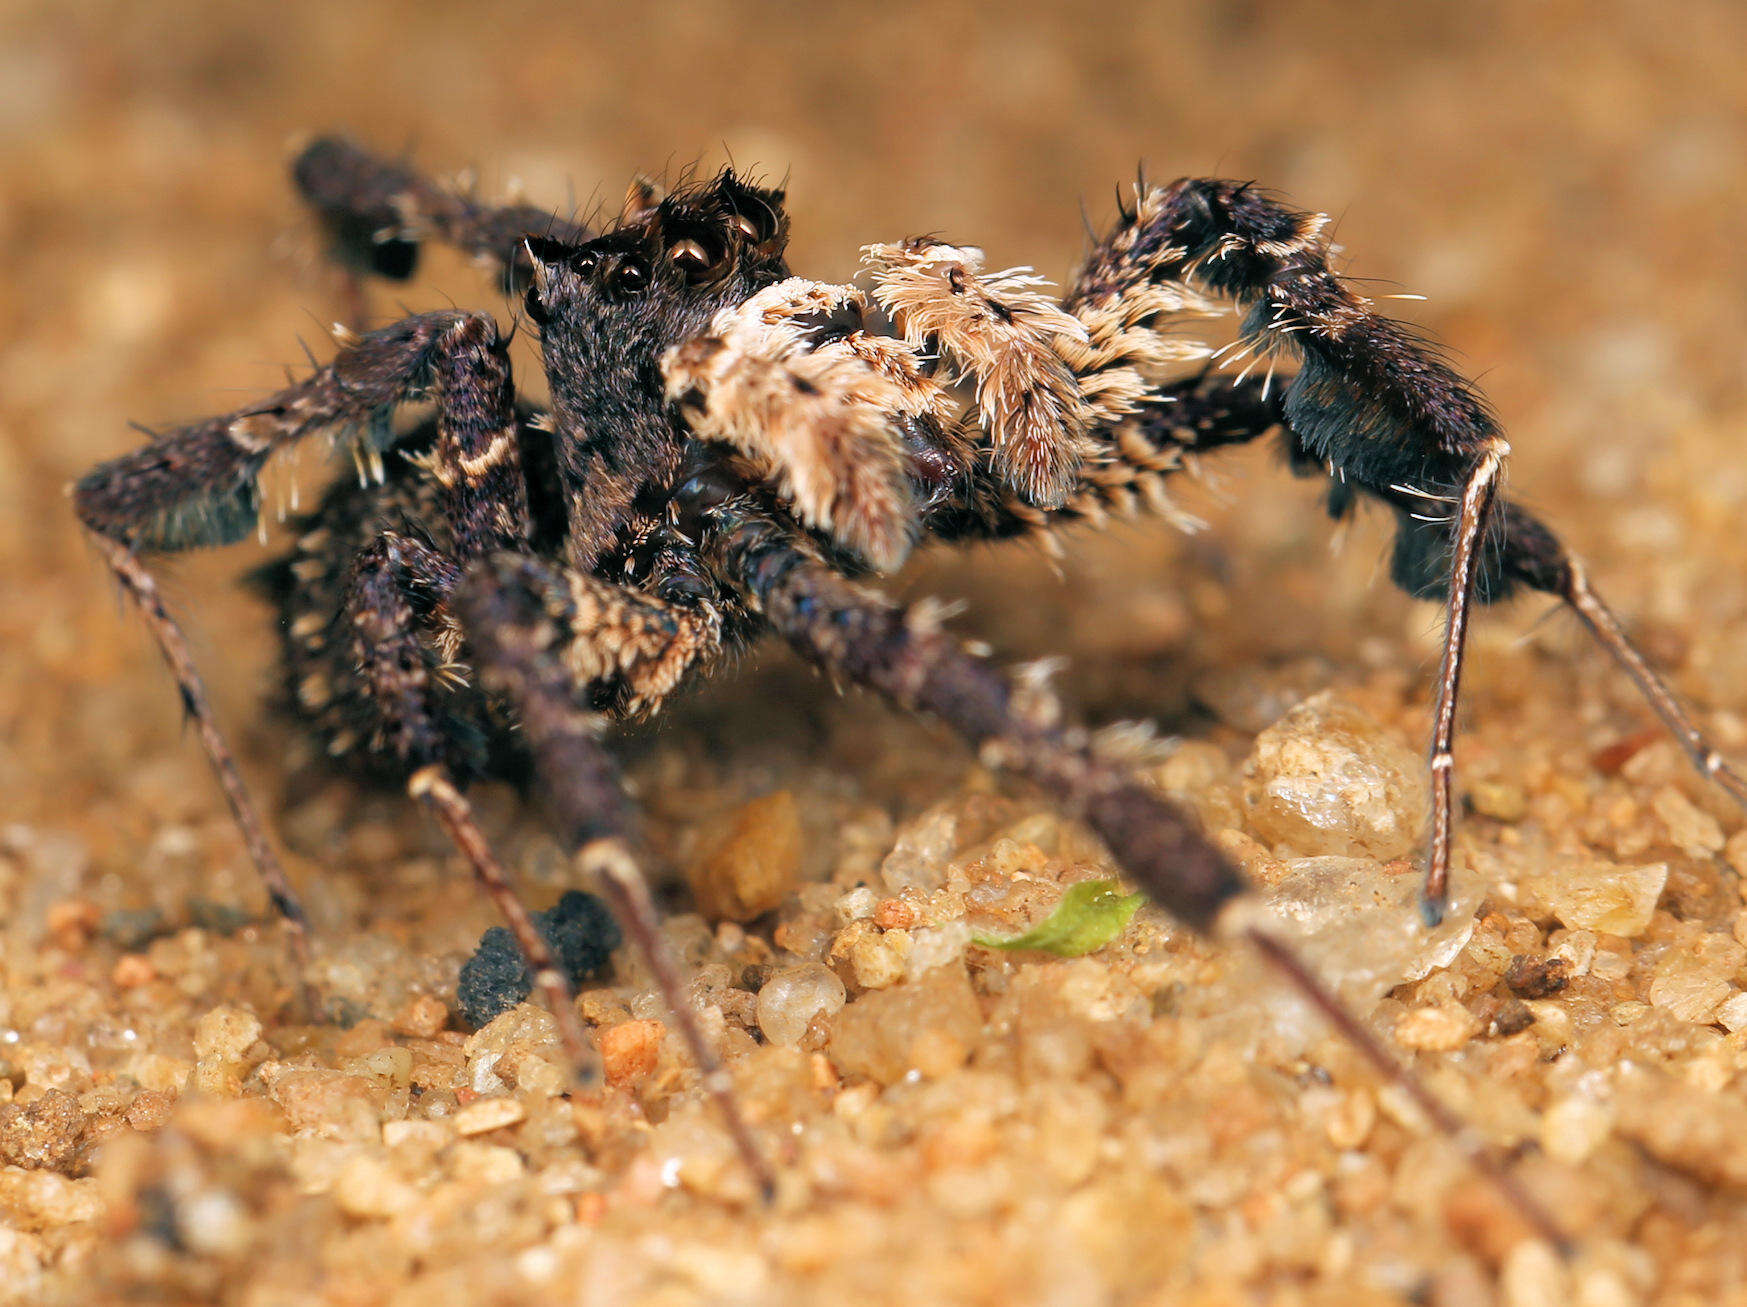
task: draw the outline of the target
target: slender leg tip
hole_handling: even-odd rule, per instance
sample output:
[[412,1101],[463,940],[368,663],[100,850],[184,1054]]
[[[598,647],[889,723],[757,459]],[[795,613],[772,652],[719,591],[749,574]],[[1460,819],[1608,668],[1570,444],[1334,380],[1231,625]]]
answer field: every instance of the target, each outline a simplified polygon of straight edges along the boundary
[[1448,911],[1448,901],[1446,897],[1441,895],[1428,895],[1421,900],[1420,911],[1423,922],[1428,929],[1434,929],[1441,925],[1445,919]]
[[591,1095],[599,1091],[604,1087],[604,1079],[600,1066],[591,1059],[584,1065],[573,1064],[570,1068],[566,1089],[569,1094]]

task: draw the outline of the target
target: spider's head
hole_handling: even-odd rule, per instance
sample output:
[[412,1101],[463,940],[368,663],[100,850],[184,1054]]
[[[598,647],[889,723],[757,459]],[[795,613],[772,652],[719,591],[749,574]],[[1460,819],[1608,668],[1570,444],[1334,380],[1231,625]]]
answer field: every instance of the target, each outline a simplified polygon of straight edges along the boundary
[[580,245],[530,237],[525,245],[533,269],[525,300],[528,316],[539,325],[554,403],[567,429],[609,439],[623,435],[628,423],[652,431],[667,422],[659,360],[668,348],[702,333],[718,311],[789,275],[783,258],[789,229],[781,192],[755,187],[728,170],[657,200],[647,189],[634,192],[619,226]]
[[525,244],[534,274],[526,295],[526,310],[548,338],[609,330],[615,335],[678,332],[667,344],[697,333],[713,313],[788,275],[783,258],[789,229],[781,191],[756,188],[727,169],[710,180],[656,200],[646,187],[632,190],[639,203],[628,201],[623,221],[611,231],[578,245],[531,236]]

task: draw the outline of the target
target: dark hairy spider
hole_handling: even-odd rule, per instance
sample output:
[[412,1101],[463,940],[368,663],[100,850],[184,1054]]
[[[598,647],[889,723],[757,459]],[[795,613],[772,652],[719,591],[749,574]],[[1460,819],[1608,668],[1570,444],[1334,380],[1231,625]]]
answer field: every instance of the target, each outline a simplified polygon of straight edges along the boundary
[[[294,179],[355,276],[410,277],[424,241],[447,241],[498,267],[539,330],[550,406],[518,403],[505,336],[486,313],[433,311],[341,340],[334,360],[264,401],[162,434],[76,483],[75,510],[158,639],[273,901],[303,951],[303,915],[216,725],[200,679],[142,555],[236,541],[257,526],[263,465],[307,435],[345,439],[361,467],[300,520],[295,550],[265,575],[282,615],[289,695],[335,757],[393,775],[442,823],[502,910],[579,1068],[592,1054],[564,977],[473,820],[465,788],[485,775],[527,780],[542,794],[557,834],[643,952],[749,1165],[771,1177],[685,1000],[638,863],[637,818],[601,736],[613,722],[646,716],[733,651],[774,633],[817,667],[957,730],[987,761],[1030,779],[1095,830],[1136,883],[1184,924],[1249,938],[1386,1074],[1405,1084],[1452,1137],[1471,1139],[1243,906],[1244,881],[1186,817],[1137,778],[1032,677],[1008,675],[944,630],[937,605],[895,603],[868,582],[924,543],[1032,537],[1134,511],[1170,511],[1164,483],[1204,454],[1278,431],[1296,472],[1322,481],[1333,517],[1378,500],[1396,515],[1393,579],[1416,596],[1444,600],[1448,614],[1432,735],[1433,808],[1424,900],[1429,920],[1442,913],[1449,864],[1455,706],[1470,608],[1528,588],[1561,598],[1626,668],[1699,765],[1740,799],[1747,792],[1589,587],[1583,569],[1547,527],[1498,493],[1508,448],[1484,400],[1407,328],[1375,312],[1330,265],[1322,217],[1293,210],[1254,186],[1210,179],[1138,186],[1058,303],[1027,270],[985,271],[981,250],[930,237],[864,247],[865,288],[791,276],[783,195],[726,171],[666,194],[639,182],[612,229],[597,232],[534,208],[484,206],[337,138],[304,149]],[[1222,298],[1247,309],[1238,341],[1218,359],[1179,331]],[[1471,1143],[1469,1153],[1546,1232],[1558,1232],[1501,1167]],[[416,400],[432,404],[435,419],[404,429],[394,414]],[[1235,378],[1213,366],[1254,357]]]

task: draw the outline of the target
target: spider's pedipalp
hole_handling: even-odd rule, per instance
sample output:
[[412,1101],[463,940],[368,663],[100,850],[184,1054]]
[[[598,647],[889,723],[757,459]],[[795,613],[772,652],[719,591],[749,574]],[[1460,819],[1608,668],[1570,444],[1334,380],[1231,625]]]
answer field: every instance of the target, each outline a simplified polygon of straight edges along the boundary
[[722,617],[717,605],[705,599],[679,604],[639,589],[615,585],[584,572],[563,568],[527,554],[508,554],[493,564],[494,586],[503,593],[494,602],[506,607],[513,602],[520,623],[531,624],[537,614],[546,643],[541,646],[567,674],[578,694],[609,701],[619,717],[643,717],[655,712],[688,674],[707,669],[721,652]]
[[859,321],[861,300],[858,290],[789,278],[716,315],[710,333],[670,349],[661,362],[668,394],[697,436],[727,444],[745,456],[758,474],[774,482],[803,521],[879,570],[895,570],[908,554],[916,529],[908,460],[892,420],[897,413],[927,411],[921,373],[913,369],[914,387],[893,379],[900,360],[890,356],[883,371],[842,339],[811,349],[803,319],[849,311]]
[[1090,451],[1085,437],[1091,414],[1059,341],[1085,343],[1086,327],[1038,288],[1044,282],[1025,268],[985,273],[982,250],[917,238],[897,245],[874,244],[863,247],[863,262],[873,275],[873,294],[905,341],[915,347],[945,354],[975,386],[979,416],[991,445],[991,461],[998,477],[1028,502],[1047,509],[1059,506],[1070,493],[1075,472]]
[[[442,668],[454,663],[460,641],[445,613],[462,569],[456,561],[415,538],[385,530],[352,561],[336,613],[309,610],[302,626],[287,633],[302,668],[292,688],[301,710],[322,726],[332,749],[336,743],[395,758],[407,771],[433,766],[454,768],[458,747],[449,722]],[[464,775],[479,769],[479,761],[468,757]]]

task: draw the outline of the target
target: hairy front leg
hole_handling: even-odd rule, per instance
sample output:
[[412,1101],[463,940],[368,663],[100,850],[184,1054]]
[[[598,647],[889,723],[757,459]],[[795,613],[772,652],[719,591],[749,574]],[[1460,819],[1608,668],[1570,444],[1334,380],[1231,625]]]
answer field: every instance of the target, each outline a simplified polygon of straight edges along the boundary
[[532,264],[522,243],[527,236],[547,237],[575,245],[591,237],[591,230],[533,205],[485,205],[427,177],[407,165],[380,157],[341,137],[323,137],[304,147],[293,164],[293,178],[300,194],[322,220],[334,258],[352,272],[403,281],[415,272],[419,247],[427,239],[441,240],[498,269],[512,290],[524,287],[532,275]]
[[739,502],[715,510],[711,558],[754,610],[808,660],[848,680],[873,688],[902,708],[941,720],[979,749],[990,762],[1030,778],[1088,821],[1149,896],[1187,924],[1202,930],[1213,928],[1222,908],[1245,888],[1241,877],[1186,816],[1116,763],[1101,757],[1084,730],[1065,724],[1049,696],[1021,688],[942,629],[931,607],[906,607],[843,578],[785,526]]
[[[150,443],[87,472],[72,488],[75,509],[86,528],[138,551],[167,551],[234,543],[256,529],[260,505],[259,475],[270,458],[314,434],[332,432],[349,440],[363,467],[372,468],[393,438],[389,422],[395,407],[429,394],[435,365],[445,357],[504,350],[493,322],[484,315],[445,311],[413,316],[348,342],[331,362],[301,381],[244,408],[154,435]],[[494,433],[481,429],[457,438],[491,440]]]
[[[165,658],[271,901],[283,917],[302,971],[308,956],[306,918],[216,720],[206,689],[184,636],[140,554],[228,543],[253,530],[259,513],[258,474],[273,454],[316,432],[348,427],[367,458],[377,458],[393,406],[435,387],[440,400],[469,387],[481,354],[503,362],[502,385],[508,385],[507,364],[489,318],[441,312],[409,319],[362,339],[303,381],[249,407],[161,434],[145,447],[97,467],[72,487],[75,510],[119,582],[135,603]],[[502,475],[502,468],[481,453],[494,447],[495,404],[457,404],[438,445],[453,451],[474,451],[483,476]],[[476,482],[457,477],[458,494]],[[481,545],[496,538],[487,527]]]

